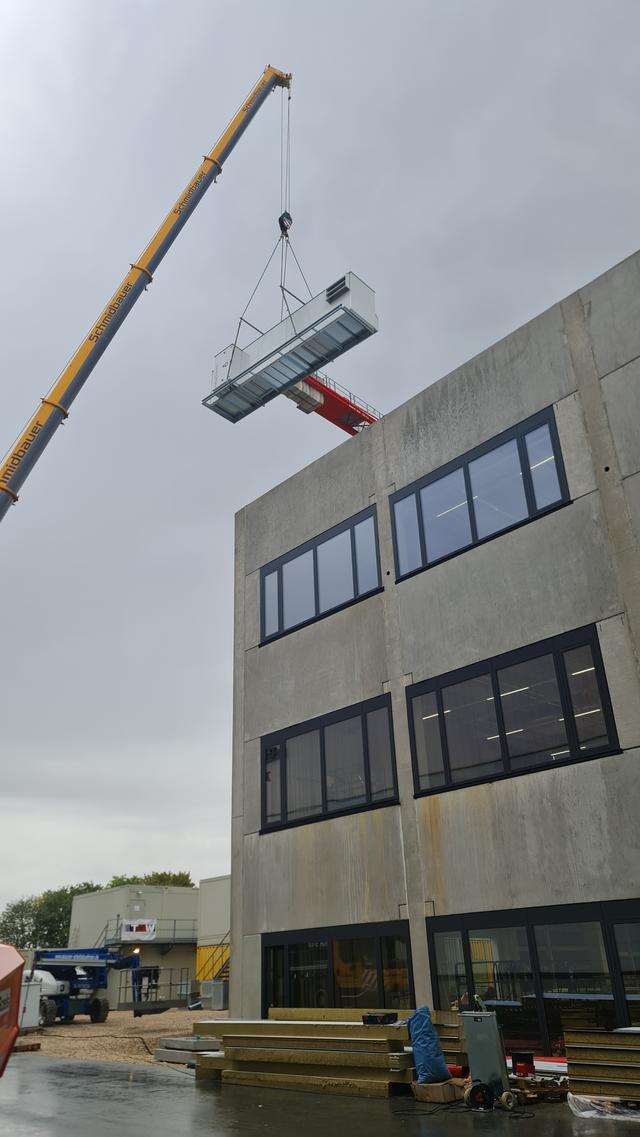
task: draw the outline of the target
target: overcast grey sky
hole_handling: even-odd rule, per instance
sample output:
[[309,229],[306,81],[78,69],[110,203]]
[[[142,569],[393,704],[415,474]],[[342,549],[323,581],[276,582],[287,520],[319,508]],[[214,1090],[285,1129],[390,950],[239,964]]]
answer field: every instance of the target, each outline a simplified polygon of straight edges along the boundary
[[[322,0],[243,0],[105,0],[0,0],[0,221],[3,270],[0,274],[0,452],[6,450],[267,62],[294,73],[292,113],[294,246],[315,291],[351,268],[376,289],[380,333],[333,366],[331,374],[384,412],[637,249],[640,188],[638,51],[640,6],[637,0]],[[236,510],[347,437],[281,398],[235,428],[203,408],[214,354],[233,339],[237,318],[275,240],[279,198],[279,93],[262,110],[109,349],[0,528],[1,753],[2,761],[0,901],[76,880],[164,868],[190,868],[194,878],[225,872],[229,864],[233,518]]]

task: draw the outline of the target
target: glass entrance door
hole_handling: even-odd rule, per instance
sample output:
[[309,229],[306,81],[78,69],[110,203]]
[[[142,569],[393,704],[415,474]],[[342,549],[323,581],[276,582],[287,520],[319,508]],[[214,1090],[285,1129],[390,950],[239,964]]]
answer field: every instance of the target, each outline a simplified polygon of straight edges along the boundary
[[614,924],[613,929],[620,963],[620,967],[629,1017],[631,1025],[640,1026],[640,922]]
[[564,1034],[568,1029],[609,1031],[631,1025],[640,1027],[640,899],[559,906],[539,907],[429,918],[427,922],[435,1006],[439,1009],[465,1010],[476,998],[495,1011],[507,1050],[530,1049],[540,1055],[564,1055]]
[[601,926],[595,922],[540,925],[534,928],[540,967],[545,1013],[552,1053],[561,1053],[564,1049],[564,1030],[613,1030],[616,1020],[613,994]]
[[488,1010],[495,1010],[507,1050],[541,1050],[542,1034],[526,927],[514,927],[476,929],[468,931],[474,991]]

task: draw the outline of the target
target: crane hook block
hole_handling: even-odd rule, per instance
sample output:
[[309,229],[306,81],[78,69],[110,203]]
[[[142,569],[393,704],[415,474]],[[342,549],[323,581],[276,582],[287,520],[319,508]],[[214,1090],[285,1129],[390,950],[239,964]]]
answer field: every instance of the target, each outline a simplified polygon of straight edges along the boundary
[[287,211],[284,211],[279,217],[278,221],[281,233],[284,237],[288,235],[288,231],[291,227],[293,222],[291,214]]

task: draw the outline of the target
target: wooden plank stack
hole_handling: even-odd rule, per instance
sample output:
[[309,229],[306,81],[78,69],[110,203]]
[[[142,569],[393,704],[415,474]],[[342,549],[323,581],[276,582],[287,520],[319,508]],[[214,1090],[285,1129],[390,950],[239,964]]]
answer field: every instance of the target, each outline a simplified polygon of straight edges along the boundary
[[[196,1068],[197,1078],[221,1078],[223,1084],[259,1086],[374,1097],[386,1097],[398,1093],[408,1093],[415,1076],[412,1053],[405,1050],[410,1040],[406,1026],[382,1025],[362,1026],[361,1011],[277,1009],[268,1020],[198,1022],[193,1030],[212,1039],[212,1052],[198,1054]],[[441,1015],[436,1012],[433,1017],[441,1036],[446,1059],[452,1064],[461,1064],[465,1058],[457,1015],[446,1012]],[[403,1010],[398,1017],[406,1018],[412,1012]]]
[[626,1101],[640,1101],[640,1034],[600,1031],[570,1030],[565,1032],[565,1036],[570,1092],[589,1097],[602,1096],[616,1098]]

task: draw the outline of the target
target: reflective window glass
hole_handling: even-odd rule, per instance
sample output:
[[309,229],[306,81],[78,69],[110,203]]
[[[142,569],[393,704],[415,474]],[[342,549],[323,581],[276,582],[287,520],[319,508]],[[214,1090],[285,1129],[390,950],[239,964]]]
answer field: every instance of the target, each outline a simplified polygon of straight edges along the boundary
[[320,752],[320,732],[316,730],[287,739],[286,747],[287,819],[292,820],[320,813],[322,808]]
[[631,1025],[640,1026],[640,922],[633,923],[623,923],[614,925],[614,931],[618,955]]
[[423,487],[420,492],[427,556],[427,560],[431,562],[447,555],[471,543],[472,537],[463,469],[459,469]]
[[435,691],[412,698],[412,706],[418,775],[420,789],[434,788],[445,784],[445,777],[437,702]]
[[393,803],[396,798],[392,719],[389,696],[382,696],[339,712],[262,738],[262,763],[264,782],[262,797],[262,823],[265,827],[298,822],[305,819],[312,821],[346,810]]
[[261,569],[262,595],[261,627],[264,640],[291,630],[301,625],[323,617],[357,598],[364,598],[380,587],[374,506],[352,519],[308,542],[304,552],[291,553]]
[[543,990],[545,1012],[553,1053],[562,1052],[564,1045],[563,1032],[567,1029],[590,1030],[612,1030],[615,1024],[615,1015],[612,991],[601,928],[598,922],[541,925],[534,928]]
[[283,595],[283,624],[285,630],[316,616],[315,615],[314,576],[313,567],[313,551],[309,551],[285,563],[282,567]]
[[267,1006],[285,1007],[284,976],[284,946],[277,945],[267,949],[266,960]]
[[422,560],[418,525],[417,500],[414,494],[410,495],[397,501],[394,505],[395,533],[397,549],[399,574],[403,575],[422,567]]
[[281,763],[279,747],[275,755],[266,759],[265,764],[265,795],[266,821],[273,823],[281,820]]
[[452,781],[459,782],[486,777],[493,773],[500,773],[503,769],[498,728],[490,676],[482,675],[445,688],[442,692],[444,718]]
[[561,500],[562,495],[556,467],[556,463],[549,426],[545,424],[527,434],[525,439],[537,509],[542,509]]
[[512,769],[517,769],[547,763],[568,756],[570,752],[567,742],[563,711],[552,655],[545,655],[499,671],[498,680],[509,755]]
[[609,743],[593,655],[589,645],[585,645],[564,653],[564,657],[580,751],[584,753],[590,750],[606,747]]
[[265,576],[264,581],[264,635],[269,636],[278,632],[279,628],[278,603],[278,575],[276,570]]
[[375,940],[371,938],[360,938],[333,941],[333,961],[335,992],[335,1005],[339,1007],[375,1007],[379,1004],[378,985],[378,977]]
[[317,556],[319,603],[320,612],[325,612],[354,598],[353,574],[350,530],[346,530],[317,545]]
[[469,941],[475,993],[490,1011],[495,1011],[507,1050],[530,1047],[538,1051],[542,1043],[526,927],[506,927],[469,930]]
[[357,585],[358,595],[362,595],[378,587],[380,582],[379,578],[377,558],[374,520],[371,516],[355,525],[354,530],[357,573]]
[[366,718],[371,797],[372,802],[394,796],[393,766],[390,731],[389,712],[385,706],[367,713]]
[[324,732],[325,738],[325,757],[327,796],[327,810],[331,811],[361,804],[366,801],[366,788],[361,718],[357,716],[326,727]]
[[391,497],[397,572],[399,578],[433,565],[482,541],[538,516],[540,512],[568,500],[561,455],[555,431],[552,407],[548,408],[500,435],[396,492]]
[[436,961],[439,1004],[441,1010],[468,1010],[469,1004],[461,933],[457,931],[434,933],[433,939]]
[[327,940],[307,943],[290,945],[288,951],[289,991],[289,1005],[295,1007],[315,1007],[322,1008],[329,1005],[328,980],[329,945]]
[[517,441],[513,439],[469,463],[472,494],[478,537],[483,538],[515,524],[528,516],[528,512],[519,459]]
[[384,1000],[383,1004],[385,1008],[407,1009],[411,1004],[409,969],[408,944],[404,937],[394,936],[384,936],[381,940]]

